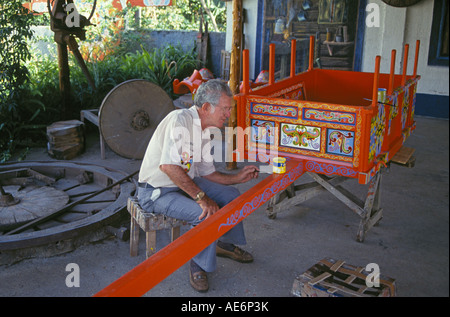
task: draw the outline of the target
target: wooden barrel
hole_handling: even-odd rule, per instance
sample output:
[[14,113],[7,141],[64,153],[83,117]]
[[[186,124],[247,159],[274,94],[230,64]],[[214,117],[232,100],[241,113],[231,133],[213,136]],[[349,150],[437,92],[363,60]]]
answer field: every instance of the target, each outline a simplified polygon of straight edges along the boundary
[[84,152],[85,144],[84,123],[78,120],[69,120],[67,121],[62,121],[56,122],[47,127],[48,152],[51,157],[58,159],[68,160],[73,158]]

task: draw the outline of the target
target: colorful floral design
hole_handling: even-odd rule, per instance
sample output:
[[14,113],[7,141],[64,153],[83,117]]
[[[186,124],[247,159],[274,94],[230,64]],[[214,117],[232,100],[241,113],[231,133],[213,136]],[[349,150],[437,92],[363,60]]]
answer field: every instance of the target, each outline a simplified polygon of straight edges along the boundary
[[232,227],[245,218],[260,207],[271,198],[278,193],[285,189],[297,179],[304,173],[303,166],[303,162],[299,162],[299,164],[291,170],[284,174],[282,179],[275,182],[272,186],[265,189],[263,193],[257,195],[250,201],[245,203],[243,207],[239,210],[236,210],[232,215],[227,218],[226,222],[219,225],[218,231],[223,227]]
[[254,114],[259,114],[271,116],[278,116],[288,118],[292,118],[297,119],[298,117],[298,112],[297,107],[266,104],[259,104],[261,103],[253,104],[252,102],[251,112]]
[[330,153],[351,156],[353,155],[354,141],[354,132],[340,130],[328,129],[328,133],[327,152]]
[[376,116],[372,118],[371,125],[370,136],[369,157],[369,161],[371,161],[378,156],[381,151],[381,147],[383,143],[383,140],[385,132],[385,106],[382,104],[378,104],[378,112]]
[[281,145],[306,149],[312,150],[316,150],[316,151],[320,149],[320,144],[321,128],[301,125],[282,124],[281,128],[282,132],[281,139]]
[[405,128],[407,120],[408,114],[408,109],[410,96],[409,91],[409,86],[406,86],[404,90],[404,93],[402,107],[402,115],[401,119],[402,123],[402,130]]
[[393,119],[398,115],[398,94],[399,93],[395,92],[391,95],[389,95],[387,96],[387,100],[386,102],[391,105],[389,109],[389,115],[388,130],[388,134],[392,133],[391,132],[391,128],[392,120]]
[[304,108],[303,113],[304,120],[313,121],[319,121],[335,123],[335,122],[343,124],[355,125],[355,121],[356,114],[352,113],[349,113],[333,111],[321,110]]
[[275,132],[274,123],[270,121],[256,120],[252,120],[252,130],[251,137],[252,141],[262,143],[274,144],[274,136]]

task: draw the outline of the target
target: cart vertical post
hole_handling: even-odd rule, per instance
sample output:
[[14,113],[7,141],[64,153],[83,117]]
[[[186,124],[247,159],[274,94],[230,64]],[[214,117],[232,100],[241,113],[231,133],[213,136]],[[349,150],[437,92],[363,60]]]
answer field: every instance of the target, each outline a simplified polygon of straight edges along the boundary
[[296,41],[297,40],[293,39],[291,41],[291,57],[290,72],[290,76],[291,78],[295,76],[296,70],[295,72],[296,66]]

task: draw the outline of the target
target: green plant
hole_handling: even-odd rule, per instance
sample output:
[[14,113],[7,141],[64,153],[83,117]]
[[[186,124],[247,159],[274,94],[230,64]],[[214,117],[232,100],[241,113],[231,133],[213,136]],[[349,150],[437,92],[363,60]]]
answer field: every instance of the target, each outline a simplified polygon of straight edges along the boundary
[[142,62],[148,67],[147,72],[143,72],[143,78],[148,80],[158,85],[168,93],[170,97],[173,97],[173,88],[172,83],[175,78],[182,79],[191,74],[197,65],[198,61],[193,48],[190,52],[185,53],[180,45],[176,46],[169,45],[163,48],[155,49],[152,51],[148,51],[142,48]]
[[[0,80],[0,92],[1,96],[0,113],[0,163],[9,160],[13,154],[22,149],[19,159],[25,156],[31,146],[43,146],[46,142],[46,126],[60,119],[61,97],[59,89],[59,70],[53,40],[49,40],[50,55],[30,54],[28,48],[31,43],[31,32],[28,28],[36,17],[24,11],[19,0],[10,1],[0,0],[2,11],[0,22],[2,27],[0,34],[0,55],[1,59]],[[111,28],[114,41],[119,40],[121,44],[115,46],[105,40],[99,43],[94,41],[95,36],[101,38],[101,33],[92,32],[93,40],[80,43],[80,48],[85,48],[86,64],[95,82],[96,88],[91,88],[72,54],[69,54],[69,62],[71,86],[71,95],[70,116],[79,119],[80,110],[99,108],[106,95],[117,85],[127,80],[137,78],[149,80],[160,86],[173,98],[172,83],[175,78],[182,80],[193,72],[198,63],[195,49],[185,52],[181,46],[169,46],[159,49],[144,48],[140,43],[146,32],[139,31],[129,32],[115,25]],[[109,35],[111,30],[106,23],[101,27],[107,28]],[[15,30],[20,24],[24,27]],[[106,53],[100,57],[99,52]]]
[[203,18],[209,23],[209,31],[222,32],[226,31],[226,6],[224,2],[220,0],[177,0],[176,5],[165,7],[151,7],[141,8],[141,27],[155,30],[199,30],[200,13],[203,12]]
[[[0,88],[0,163],[9,159],[14,149],[16,143],[15,140],[19,137],[25,126],[28,128],[34,128],[34,125],[29,125],[36,117],[39,113],[39,110],[29,112],[30,104],[19,107],[19,103],[20,97],[28,80],[28,70],[24,64],[30,57],[27,41],[32,37],[31,27],[34,23],[33,16],[30,11],[22,6],[22,1],[18,0],[0,0],[0,6],[2,13],[0,16]],[[24,112],[29,116],[22,120],[21,117]]]

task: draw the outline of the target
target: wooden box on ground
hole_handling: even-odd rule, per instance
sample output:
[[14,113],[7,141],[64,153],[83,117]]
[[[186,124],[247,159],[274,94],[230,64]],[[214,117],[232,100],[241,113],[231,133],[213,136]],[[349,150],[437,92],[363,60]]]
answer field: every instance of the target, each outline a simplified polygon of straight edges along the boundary
[[[317,263],[295,279],[293,284],[292,295],[300,297],[391,297],[396,295],[395,279],[379,275],[379,286],[368,287],[366,284],[366,277],[375,271],[367,272],[364,267],[358,267],[347,264],[343,261],[337,261],[330,258],[325,258]],[[374,282],[373,276],[369,276],[369,281]]]
[[77,120],[69,120],[67,121],[62,121],[56,122],[47,127],[48,153],[52,158],[69,160],[84,152],[85,144],[84,123]]

